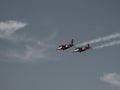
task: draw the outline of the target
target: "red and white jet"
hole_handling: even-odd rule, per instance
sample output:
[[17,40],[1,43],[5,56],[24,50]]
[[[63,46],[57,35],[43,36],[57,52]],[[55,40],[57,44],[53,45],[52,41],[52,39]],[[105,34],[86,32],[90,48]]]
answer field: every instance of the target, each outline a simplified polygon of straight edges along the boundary
[[70,44],[59,45],[57,49],[58,50],[65,50],[75,45],[73,43],[73,38],[70,43]]

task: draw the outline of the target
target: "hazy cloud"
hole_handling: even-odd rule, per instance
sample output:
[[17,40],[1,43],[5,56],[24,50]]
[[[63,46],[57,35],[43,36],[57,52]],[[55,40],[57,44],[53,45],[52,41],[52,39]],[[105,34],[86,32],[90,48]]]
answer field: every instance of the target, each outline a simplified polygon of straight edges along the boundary
[[51,33],[50,35],[46,35],[43,39],[40,40],[34,37],[27,37],[27,35],[23,34],[15,34],[16,31],[22,29],[20,28],[25,28],[23,27],[27,26],[27,23],[17,21],[13,20],[10,20],[5,22],[0,22],[0,38],[2,38],[10,40],[11,45],[13,45],[13,47],[11,48],[7,47],[6,51],[4,51],[5,54],[3,55],[7,58],[14,60],[18,60],[27,62],[28,61],[33,61],[49,58],[51,51],[50,53],[50,49],[54,48],[55,46],[56,45],[50,44],[52,40],[56,38],[57,34],[56,32]]
[[24,44],[20,47],[24,49],[18,50],[20,49],[8,50],[8,52],[6,54],[7,57],[17,59],[23,61],[21,62],[26,62],[40,60],[51,58],[49,57],[51,52],[50,50],[53,48],[55,48],[55,45],[51,44],[48,43],[51,41],[56,37],[55,32],[54,32],[48,36],[47,35],[47,39],[45,36],[45,39],[41,40],[39,40],[31,38],[27,38],[23,37],[25,38],[21,40],[17,40],[16,44],[17,43],[21,43],[25,42],[25,44]]
[[113,85],[116,86],[120,88],[120,74],[114,73],[106,73],[99,79],[105,82],[111,84],[109,85]]
[[10,21],[0,22],[0,37],[3,38],[7,38],[11,36],[15,31],[19,30],[27,25],[27,23],[17,21],[13,20],[8,20]]
[[34,61],[41,59],[43,59],[47,57],[45,51],[45,49],[42,49],[38,47],[32,47],[28,45],[24,47],[26,48],[22,51],[14,50],[10,50],[7,54],[8,57],[14,58],[19,60],[23,62]]

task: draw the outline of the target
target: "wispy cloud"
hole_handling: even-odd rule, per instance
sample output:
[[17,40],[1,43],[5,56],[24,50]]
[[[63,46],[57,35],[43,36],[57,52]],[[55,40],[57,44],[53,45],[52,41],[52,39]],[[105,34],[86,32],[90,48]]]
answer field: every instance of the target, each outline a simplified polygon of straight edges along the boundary
[[13,20],[8,20],[10,21],[0,22],[0,37],[3,38],[9,38],[15,31],[20,30],[20,29],[25,27],[27,24],[27,23],[17,21]]
[[[45,39],[41,40],[39,40],[31,38],[25,38],[22,40],[17,40],[18,44],[19,43],[27,42],[25,44],[20,47],[24,48],[22,50],[16,49],[18,50],[14,49],[16,50],[9,50],[6,54],[7,57],[17,59],[23,62],[29,62],[38,60],[42,61],[41,60],[49,59],[51,58],[50,56],[51,52],[50,50],[56,47],[55,46],[55,45],[52,44],[52,45],[48,43],[51,41],[56,37],[56,34],[55,37],[54,34],[56,33],[54,32],[48,36],[47,35],[47,39],[45,36]],[[54,37],[53,39],[53,35]]]
[[27,62],[34,61],[47,58],[47,54],[44,52],[47,50],[37,47],[32,47],[28,45],[24,47],[26,48],[25,49],[21,51],[15,50],[11,50],[7,53],[7,57],[9,57],[20,60],[22,62]]
[[49,59],[51,54],[51,50],[56,47],[55,46],[54,44],[50,44],[53,39],[55,39],[57,35],[57,32],[52,32],[51,34],[44,36],[44,38],[40,40],[38,38],[34,37],[27,37],[27,35],[23,34],[16,34],[15,32],[22,29],[23,28],[29,24],[23,22],[12,20],[10,20],[5,22],[0,22],[0,38],[4,39],[2,40],[6,40],[6,39],[10,41],[10,43],[14,46],[11,48],[8,47],[8,48],[5,52],[4,56],[7,58],[14,60],[18,60],[24,62],[22,61],[26,62],[40,60]]
[[100,76],[100,80],[101,80],[105,82],[111,84],[109,85],[113,85],[120,88],[120,74],[114,73],[105,73],[101,78]]

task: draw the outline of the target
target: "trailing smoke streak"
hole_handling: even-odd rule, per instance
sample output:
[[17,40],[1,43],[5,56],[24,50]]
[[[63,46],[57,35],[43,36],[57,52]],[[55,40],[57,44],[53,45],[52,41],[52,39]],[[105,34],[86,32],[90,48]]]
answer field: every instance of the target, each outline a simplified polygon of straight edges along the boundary
[[114,41],[104,44],[103,44],[99,46],[94,47],[93,49],[100,49],[106,47],[117,45],[120,45],[120,40],[116,40],[118,41]]
[[100,38],[89,41],[85,42],[81,44],[76,45],[78,48],[78,46],[82,46],[87,44],[91,44],[101,42],[108,41],[112,39],[115,39],[120,37],[120,33],[117,33],[103,37],[100,37]]

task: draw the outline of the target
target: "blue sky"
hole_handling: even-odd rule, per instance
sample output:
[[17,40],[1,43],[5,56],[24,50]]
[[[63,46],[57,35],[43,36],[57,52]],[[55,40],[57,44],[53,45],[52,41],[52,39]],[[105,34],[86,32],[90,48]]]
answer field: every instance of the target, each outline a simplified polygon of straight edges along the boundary
[[112,42],[118,42],[119,40],[119,34],[117,38],[108,41],[90,44],[92,48],[93,47],[103,45],[107,47],[93,50],[89,50],[85,52],[81,53],[73,53],[74,47],[71,48],[65,51],[56,51],[57,46],[60,44],[69,43],[72,38],[74,39],[75,45],[81,44],[88,41],[94,40],[100,37],[111,35],[116,33],[120,34],[120,24],[119,26],[120,20],[120,11],[119,13],[120,4],[119,0],[81,0],[77,1],[67,0],[63,1],[49,0],[44,1],[40,0],[41,1],[33,0],[18,0],[20,1],[12,0],[7,1],[1,0],[0,3],[0,13],[1,11],[0,20],[0,80],[0,89],[3,90],[81,90],[120,90],[120,64],[119,66],[120,60],[120,54],[119,56],[120,51],[119,42],[118,45],[113,45],[112,43],[111,48],[107,46]]

